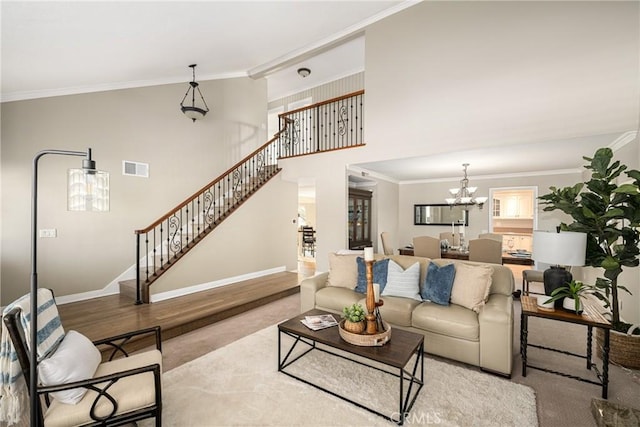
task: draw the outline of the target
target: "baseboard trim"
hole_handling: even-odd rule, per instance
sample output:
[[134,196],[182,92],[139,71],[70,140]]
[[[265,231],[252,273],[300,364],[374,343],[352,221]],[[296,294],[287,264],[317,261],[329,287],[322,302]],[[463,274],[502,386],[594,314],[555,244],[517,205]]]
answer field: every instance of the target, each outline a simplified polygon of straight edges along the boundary
[[[151,302],[156,302],[179,297],[202,291],[227,285],[241,281],[247,280],[285,271],[286,266],[281,266],[270,269],[244,274],[215,281],[192,286],[151,295]],[[100,290],[91,291],[63,296],[56,296],[56,303],[59,305],[82,301],[102,297],[119,294],[119,288],[114,289],[110,284],[108,286]]]
[[274,268],[246,274],[227,278],[219,280],[201,284],[178,289],[150,295],[150,302],[152,303],[180,297],[194,293],[228,285],[235,283],[285,271],[286,267],[284,266]]

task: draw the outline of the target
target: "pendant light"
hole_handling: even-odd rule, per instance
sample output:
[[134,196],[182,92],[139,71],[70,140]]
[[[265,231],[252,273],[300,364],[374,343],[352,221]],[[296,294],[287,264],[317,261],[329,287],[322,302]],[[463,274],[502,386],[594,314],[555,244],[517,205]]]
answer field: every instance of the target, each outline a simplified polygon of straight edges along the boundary
[[[198,64],[192,64],[188,66],[192,68],[193,80],[189,83],[189,87],[180,104],[183,113],[194,122],[199,119],[203,118],[209,110],[209,109],[199,88],[199,84],[196,82],[195,75],[195,68]],[[196,90],[202,102],[203,108],[196,106]],[[191,105],[185,105],[184,103],[189,95],[191,92]]]
[[445,199],[447,203],[452,206],[457,205],[463,205],[468,206],[477,204],[482,209],[483,204],[487,201],[487,197],[475,197],[474,194],[478,187],[469,187],[469,180],[467,174],[467,168],[470,163],[464,163],[463,166],[464,177],[460,182],[460,187],[450,189],[449,191],[453,197]]

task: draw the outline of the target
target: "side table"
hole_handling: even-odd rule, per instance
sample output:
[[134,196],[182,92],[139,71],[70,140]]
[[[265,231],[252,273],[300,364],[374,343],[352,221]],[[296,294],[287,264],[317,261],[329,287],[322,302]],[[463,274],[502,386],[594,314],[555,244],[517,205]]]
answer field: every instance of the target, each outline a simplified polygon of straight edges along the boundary
[[[563,309],[547,310],[540,309],[535,298],[522,295],[521,300],[522,305],[520,337],[520,348],[522,359],[522,375],[526,378],[527,367],[601,386],[603,399],[607,399],[608,393],[608,380],[609,346],[611,324],[597,309],[587,302],[584,305],[584,310],[582,314],[577,314]],[[587,352],[586,356],[561,350],[528,343],[528,320],[530,316],[587,326]],[[587,360],[586,366],[587,370],[593,370],[599,381],[584,378],[528,364],[527,357],[527,346],[534,347],[545,350],[553,351]],[[592,361],[592,333],[593,327],[600,328],[604,331],[603,359],[602,374],[596,365]]]

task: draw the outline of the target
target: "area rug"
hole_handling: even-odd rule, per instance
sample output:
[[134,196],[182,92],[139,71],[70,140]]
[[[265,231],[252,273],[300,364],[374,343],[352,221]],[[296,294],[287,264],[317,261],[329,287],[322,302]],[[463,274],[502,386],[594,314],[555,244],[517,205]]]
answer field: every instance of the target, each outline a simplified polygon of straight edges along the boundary
[[[217,426],[387,426],[396,424],[279,372],[277,356],[278,334],[276,326],[271,326],[167,372],[163,376],[163,425],[196,427]],[[425,357],[425,383],[404,425],[472,426],[538,426],[534,392],[531,388],[491,375]],[[394,417],[398,410],[399,380],[393,377],[340,358],[314,350],[289,367],[296,374],[321,382],[323,386]],[[137,423],[142,427],[153,426],[153,420]],[[289,337],[285,337],[283,347],[291,342]]]

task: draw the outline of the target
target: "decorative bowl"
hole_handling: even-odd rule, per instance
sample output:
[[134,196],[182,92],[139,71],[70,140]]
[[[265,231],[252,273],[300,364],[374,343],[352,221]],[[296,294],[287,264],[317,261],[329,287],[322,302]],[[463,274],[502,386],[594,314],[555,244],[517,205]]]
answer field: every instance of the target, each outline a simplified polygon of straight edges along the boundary
[[383,321],[385,331],[375,334],[360,333],[360,334],[352,333],[344,329],[344,324],[345,320],[344,319],[339,322],[339,333],[342,339],[351,344],[361,346],[382,346],[390,340],[391,336],[391,328],[389,324]]

